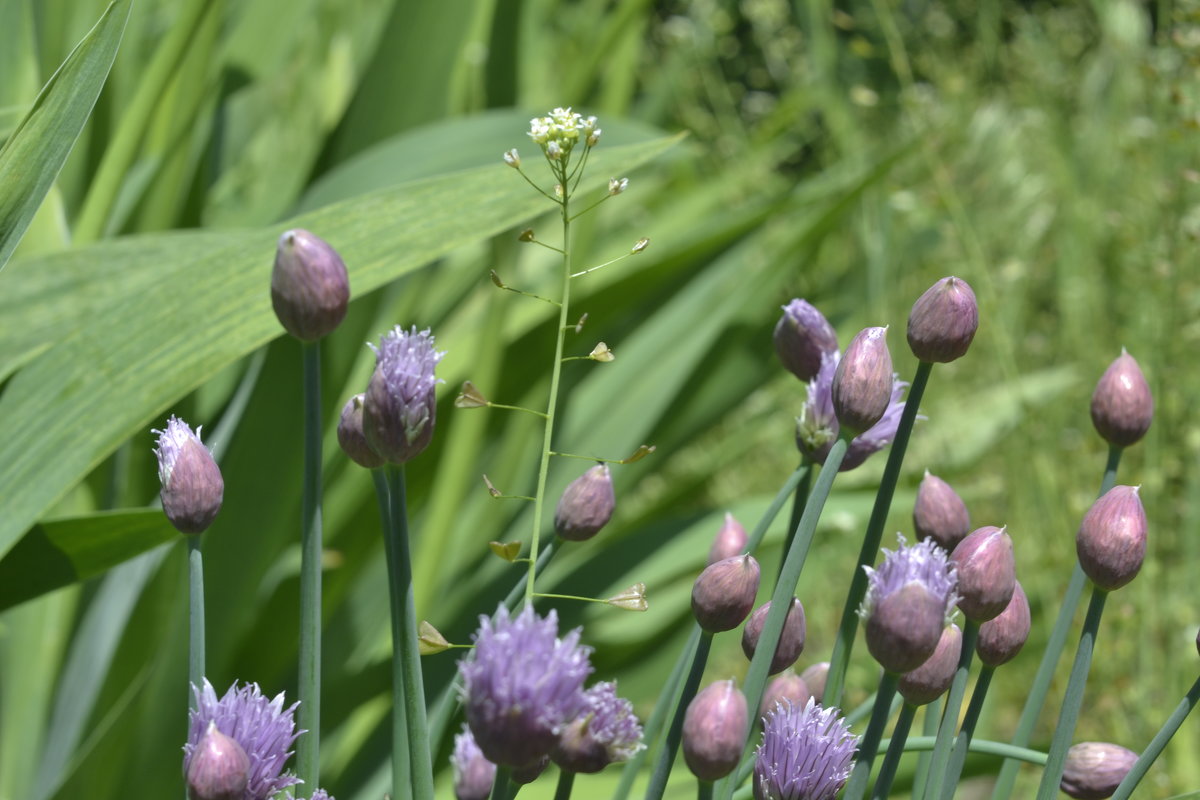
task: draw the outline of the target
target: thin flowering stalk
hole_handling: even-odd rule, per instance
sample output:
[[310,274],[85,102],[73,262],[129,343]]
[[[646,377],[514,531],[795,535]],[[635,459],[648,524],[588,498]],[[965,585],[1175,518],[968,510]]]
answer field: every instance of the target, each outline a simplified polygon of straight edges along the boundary
[[[188,551],[189,577],[189,685],[197,686],[202,683],[205,673],[205,620],[203,560],[201,546],[201,536],[186,536]],[[194,709],[193,695],[189,691],[189,709]]]
[[[1056,668],[1065,646],[1086,581],[1086,577],[1077,559],[1065,593],[1059,607],[1059,612],[1049,638],[1036,674],[1030,686],[1027,698],[1011,742],[1014,746],[1025,747],[1030,741]],[[1006,760],[999,773],[990,800],[1007,800],[1011,797],[1019,766],[1016,761]],[[1102,497],[1115,486],[1118,469],[1124,448],[1113,445],[1109,450],[1107,461],[1098,497]]]
[[665,741],[656,761],[645,795],[645,800],[661,800],[680,745],[686,711],[696,694],[708,657],[712,642],[713,634],[706,632],[702,632],[681,694]]
[[942,800],[952,800],[956,787],[964,766],[966,758],[982,709],[995,668],[985,665],[981,670],[959,733],[955,742],[949,765],[949,769],[942,793]]
[[1200,678],[1198,678],[1156,735],[1139,756],[1133,766],[1119,785],[1113,795],[1113,800],[1128,800],[1140,782],[1187,717],[1200,700]]
[[900,758],[906,750],[905,746],[911,726],[919,707],[906,702],[902,707],[894,727],[890,742],[886,750],[886,754],[870,796],[874,800],[887,800],[896,772]]
[[573,787],[575,773],[565,769],[560,771],[559,777],[554,796],[554,800],[569,800]]
[[319,341],[303,342],[304,459],[300,583],[301,597],[299,643],[299,725],[308,732],[297,747],[297,773],[305,788],[300,790],[302,798],[308,796],[319,785],[321,626],[321,569],[322,539],[321,494],[322,434],[320,407],[320,354]]
[[862,745],[845,791],[845,800],[860,800],[866,792],[874,757],[889,717],[892,698],[894,697],[899,679],[899,674],[885,670],[880,682],[872,715],[862,741]]

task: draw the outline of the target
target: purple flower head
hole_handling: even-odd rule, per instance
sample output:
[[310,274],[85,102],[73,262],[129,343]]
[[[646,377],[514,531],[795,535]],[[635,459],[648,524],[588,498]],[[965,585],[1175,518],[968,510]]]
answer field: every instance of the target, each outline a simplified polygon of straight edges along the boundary
[[301,782],[295,776],[283,772],[283,766],[292,753],[290,749],[302,731],[295,731],[294,714],[297,703],[285,709],[282,692],[269,701],[261,692],[257,684],[246,684],[239,688],[236,681],[219,701],[211,684],[206,679],[202,688],[193,686],[197,708],[189,713],[190,723],[188,740],[184,747],[184,774],[188,772],[194,754],[210,722],[215,723],[217,730],[237,742],[249,757],[249,778],[241,800],[268,800],[281,791]]
[[[796,443],[801,453],[816,462],[823,464],[840,430],[833,406],[832,395],[833,378],[841,356],[834,351],[823,354],[820,371],[808,384],[808,398],[797,421]],[[852,439],[839,471],[849,471],[861,465],[870,456],[886,447],[895,437],[905,405],[901,399],[908,383],[894,378],[889,404],[882,417],[874,426]]]
[[409,333],[398,326],[382,337],[378,348],[373,348],[377,356],[376,367],[364,396],[363,419],[363,432],[372,449],[388,463],[402,464],[412,459],[427,447],[432,437],[436,414],[435,385],[440,382],[434,375],[435,367],[446,353],[434,350],[434,338],[427,329],[418,333],[414,325]]
[[177,529],[184,533],[200,533],[209,527],[221,507],[223,496],[223,480],[220,470],[207,447],[201,442],[199,427],[194,433],[189,425],[175,416],[171,416],[164,430],[151,429],[158,435],[157,447],[154,451],[157,457],[162,488],[160,495],[165,515]]
[[[311,796],[310,800],[336,800],[333,796],[328,794],[325,790],[317,788]],[[294,796],[289,791],[289,793],[285,795],[286,800],[295,800]]]
[[578,773],[595,773],[612,763],[626,761],[643,748],[641,725],[634,714],[631,702],[617,696],[615,682],[601,682],[584,692],[585,707],[582,713],[564,728],[551,757],[563,769]]
[[564,726],[585,709],[583,683],[592,670],[589,660],[590,648],[579,645],[579,628],[558,639],[556,614],[552,609],[544,619],[536,615],[530,605],[513,619],[502,605],[492,620],[483,615],[472,653],[459,662],[466,718],[476,742],[487,759],[496,764],[516,768],[527,767],[551,752]]
[[753,793],[756,800],[833,800],[848,779],[858,745],[858,738],[852,734],[836,708],[824,708],[810,698],[803,707],[784,701],[765,717],[762,742],[757,749],[754,768]]
[[820,369],[824,354],[838,352],[838,345],[835,331],[820,311],[803,299],[794,299],[783,308],[784,313],[774,329],[773,339],[776,352],[783,366],[803,381],[810,381]]
[[461,733],[455,735],[454,748],[451,758],[454,776],[454,789],[456,800],[486,800],[490,795],[496,772],[496,766],[486,759],[476,743],[468,727],[464,725]]

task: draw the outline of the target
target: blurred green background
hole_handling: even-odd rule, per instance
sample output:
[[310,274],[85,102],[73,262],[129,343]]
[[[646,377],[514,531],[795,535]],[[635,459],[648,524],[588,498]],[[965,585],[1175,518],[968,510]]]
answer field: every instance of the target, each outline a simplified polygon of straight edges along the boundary
[[[776,364],[769,335],[784,302],[805,296],[832,320],[844,346],[861,326],[885,324],[901,378],[916,370],[902,336],[909,306],[936,278],[953,273],[973,284],[981,310],[980,332],[964,360],[934,370],[889,526],[910,533],[913,491],[926,468],[954,484],[979,524],[1008,524],[1035,623],[1026,651],[996,676],[977,736],[1004,740],[1011,734],[1074,559],[1073,533],[1098,488],[1106,454],[1086,411],[1093,384],[1123,345],[1141,362],[1157,399],[1156,420],[1145,441],[1127,452],[1118,481],[1140,485],[1151,524],[1148,558],[1139,579],[1110,598],[1077,737],[1142,749],[1196,676],[1200,428],[1189,408],[1197,391],[1200,204],[1200,2],[847,1],[843,2],[566,0],[136,0],[109,79],[77,145],[0,280],[0,622],[0,800],[147,798],[178,794],[185,724],[186,578],[184,546],[151,508],[158,490],[150,430],[174,412],[204,427],[226,474],[226,506],[206,538],[210,678],[220,691],[236,678],[294,693],[300,477],[300,351],[271,317],[267,288],[275,237],[293,223],[316,230],[347,257],[355,300],[345,324],[325,342],[325,693],[322,785],[341,800],[378,800],[387,787],[389,691],[385,575],[371,480],[337,451],[332,429],[344,400],[364,387],[374,359],[364,344],[394,324],[431,326],[446,355],[435,444],[409,468],[418,614],[460,643],[521,573],[488,553],[488,540],[528,539],[529,509],[487,496],[480,474],[508,493],[532,492],[540,431],[533,417],[451,407],[464,378],[499,402],[544,405],[554,333],[550,307],[494,289],[488,271],[530,292],[552,292],[553,254],[515,242],[523,226],[555,240],[547,207],[499,159],[517,146],[536,176],[527,118],[563,104],[600,117],[604,135],[589,174],[591,192],[631,170],[631,188],[577,225],[577,265],[601,263],[648,235],[650,249],[576,284],[575,307],[589,322],[567,349],[582,355],[602,339],[618,354],[613,364],[568,363],[557,449],[615,457],[654,443],[654,456],[615,471],[618,514],[597,540],[564,548],[539,588],[605,597],[638,580],[648,584],[648,613],[559,604],[566,625],[582,624],[598,670],[647,714],[688,629],[688,591],[727,509],[750,528],[798,461],[791,435],[805,390]],[[97,0],[0,0],[0,137],[10,138],[42,86],[107,8]],[[802,666],[827,658],[883,456],[837,483],[799,588],[810,622]],[[1200,788],[1200,737],[1190,719],[1153,769],[1138,796],[1164,797]],[[745,672],[736,634],[718,637],[706,680]],[[875,668],[860,645],[848,675],[851,706],[874,688]],[[431,697],[453,676],[454,652],[424,659]],[[1045,748],[1067,674],[1065,658],[1034,740]],[[616,771],[576,781],[576,797],[608,797]],[[552,463],[550,502],[585,462]],[[764,572],[773,571],[785,527],[781,518],[764,543]],[[680,764],[668,796],[689,797],[694,785]],[[1031,796],[1038,772],[1026,767],[1015,796]],[[995,772],[996,761],[971,759],[968,775]],[[549,798],[549,778],[521,794]]]

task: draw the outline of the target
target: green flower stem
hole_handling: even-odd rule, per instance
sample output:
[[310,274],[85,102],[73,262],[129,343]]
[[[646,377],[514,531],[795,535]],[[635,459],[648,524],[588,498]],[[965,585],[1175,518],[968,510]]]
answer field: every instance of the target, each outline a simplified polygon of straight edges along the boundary
[[202,552],[200,535],[190,535],[185,537],[187,542],[189,571],[189,666],[188,677],[190,686],[188,690],[189,708],[195,710],[195,697],[190,687],[202,687],[205,674],[205,613]]
[[[787,536],[782,553],[786,554],[791,548],[810,491],[812,479],[812,461],[804,456],[797,470],[803,470],[803,474],[796,486],[793,498],[791,513],[787,530]],[[779,566],[780,573],[782,571],[784,563],[782,559]]]
[[[795,539],[785,558],[785,564],[772,594],[771,605],[743,686],[749,717],[747,730],[753,729],[768,676],[768,670],[782,631],[784,621],[801,574],[817,523],[849,445],[845,438],[839,438],[832,446],[804,509]],[[718,796],[726,800],[730,799],[735,788],[732,781],[725,778],[718,789]]]
[[947,778],[944,784],[942,800],[951,800],[964,766],[969,746],[982,709],[995,668],[990,666],[982,666],[966,715],[952,752]]
[[497,767],[489,800],[508,800],[509,792],[510,776],[511,772],[510,768],[502,766]]
[[319,783],[321,637],[321,561],[323,544],[321,509],[322,432],[320,406],[320,355],[319,342],[302,343],[303,361],[303,397],[304,452],[300,584],[299,677],[298,695],[300,702],[297,725],[308,732],[296,742],[298,776],[303,782],[297,793],[297,797],[309,797]]
[[[1077,560],[1039,666],[1032,683],[1011,743],[1022,748],[1029,743],[1067,639],[1086,580],[1085,575]],[[1016,761],[1008,760],[1001,766],[990,800],[1007,800],[1011,797],[1019,766]],[[1114,486],[1123,448],[1112,446],[1109,450],[1105,471],[1098,497],[1102,496]]]
[[896,435],[890,448],[886,464],[851,581],[834,645],[823,700],[826,706],[838,706],[841,702],[846,672],[859,622],[858,611],[868,586],[868,577],[863,567],[873,564],[878,552],[908,443],[921,400],[933,368],[931,362],[920,362],[910,387]]
[[[916,769],[914,773],[913,789],[912,794],[913,800],[919,800],[923,798],[929,772],[931,757],[931,751],[919,751]],[[931,738],[936,737],[942,706],[943,698],[939,697],[925,707],[923,718],[923,735]]]
[[900,675],[885,670],[880,681],[871,718],[861,743],[858,757],[855,763],[844,793],[845,800],[861,800],[867,789],[874,757],[890,714],[892,699],[895,695]]
[[[971,743],[969,751],[975,753],[1010,758],[1036,765],[1045,765],[1048,755],[1039,751],[1014,746],[1008,743],[976,739]],[[926,752],[936,748],[936,738],[928,736],[910,737],[904,747],[905,752]],[[890,747],[891,741],[886,739],[879,743],[880,750]]]
[[697,800],[712,800],[714,784],[711,781],[699,780],[697,782]]
[[696,694],[710,651],[713,635],[702,631],[682,692],[676,705],[667,737],[659,754],[645,794],[645,800],[661,800],[681,741],[683,723],[687,708]]
[[980,623],[968,619],[964,625],[959,664],[956,671],[939,726],[924,795],[926,800],[936,800],[940,798],[945,779],[962,701],[965,694],[970,666],[973,659]]
[[[800,485],[810,482],[813,466],[811,462],[801,464],[790,476],[778,492],[776,496],[747,539],[746,552],[753,554],[761,542],[770,526],[774,521],[787,499],[795,493],[799,497]],[[797,526],[789,524],[789,538]],[[807,497],[807,487],[804,492]]]
[[1055,800],[1058,795],[1067,752],[1071,744],[1083,698],[1098,629],[1108,592],[1093,585],[1092,595],[1077,651],[1048,755],[1048,759],[1037,796],[1038,800]]
[[871,794],[872,800],[887,800],[896,772],[901,757],[905,750],[906,741],[918,708],[917,706],[905,702],[902,707],[893,730],[893,734]]
[[566,770],[560,770],[559,777],[554,796],[554,800],[569,800],[571,794],[576,773]]
[[1139,757],[1130,771],[1121,782],[1113,796],[1113,800],[1127,800],[1183,722],[1200,699],[1200,679],[1199,677],[1160,730]]
[[[434,794],[423,677],[417,638],[417,625],[413,600],[412,571],[407,516],[404,465],[387,465],[386,470],[390,505],[389,524],[385,529],[385,551],[387,559],[393,642],[392,669],[394,688],[397,680],[401,687],[407,736],[409,772],[407,776],[414,798],[433,798]],[[394,780],[398,768],[393,765]]]

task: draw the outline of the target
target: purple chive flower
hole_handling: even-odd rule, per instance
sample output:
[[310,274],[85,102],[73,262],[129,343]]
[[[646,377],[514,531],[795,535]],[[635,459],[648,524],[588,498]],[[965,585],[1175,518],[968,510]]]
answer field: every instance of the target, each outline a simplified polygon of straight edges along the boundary
[[435,367],[446,353],[434,350],[434,338],[428,329],[418,333],[414,325],[409,333],[398,326],[382,337],[378,348],[374,348],[377,358],[376,367],[364,396],[363,417],[363,432],[372,449],[388,463],[403,464],[422,452],[428,445],[432,437],[436,414],[435,385],[440,382],[434,375]]
[[564,770],[579,773],[594,773],[613,763],[626,761],[643,748],[641,725],[634,714],[631,702],[616,695],[616,682],[602,682],[584,692],[585,710],[564,728],[550,758]]
[[464,725],[461,732],[455,736],[451,760],[454,776],[454,792],[457,800],[486,800],[490,795],[496,772],[496,766],[486,759],[476,743],[468,726]]
[[773,339],[776,352],[783,366],[803,381],[810,381],[819,371],[824,353],[838,353],[838,345],[835,331],[820,311],[803,299],[794,299],[783,308],[784,313],[774,329]]
[[[808,398],[797,421],[796,442],[801,453],[815,462],[823,464],[833,443],[838,437],[840,429],[833,406],[832,393],[833,379],[841,356],[835,351],[824,355],[819,373],[808,384]],[[894,377],[889,404],[882,418],[872,427],[852,439],[839,471],[848,471],[861,465],[870,456],[886,447],[895,437],[905,405],[901,398],[908,383]]]
[[513,619],[502,605],[492,620],[483,615],[472,653],[459,662],[466,718],[474,738],[486,758],[496,764],[516,768],[529,767],[552,750],[563,727],[587,707],[582,686],[592,669],[588,659],[591,648],[579,645],[579,628],[558,639],[556,614],[552,609],[544,619],[536,615],[530,605]]
[[184,534],[198,534],[207,529],[219,511],[223,500],[223,477],[211,453],[201,442],[199,427],[194,433],[187,423],[172,415],[164,430],[151,430],[158,435],[157,447],[154,451],[157,457],[162,488],[160,495],[164,512],[172,524]]
[[865,623],[865,637],[872,656],[889,672],[900,674],[916,669],[934,653],[958,597],[955,590],[957,578],[955,568],[944,551],[933,540],[926,540],[910,547],[900,535],[897,551],[884,550],[885,560],[878,568],[864,567],[869,579],[868,588],[859,612]]
[[188,740],[184,747],[184,773],[188,774],[193,759],[210,722],[215,724],[217,730],[238,743],[249,759],[248,781],[240,800],[267,800],[283,790],[301,782],[296,777],[283,771],[284,764],[292,754],[290,748],[301,733],[295,730],[294,713],[298,703],[285,709],[282,692],[269,701],[261,692],[257,684],[245,684],[239,688],[236,681],[219,701],[211,684],[205,679],[203,687],[193,687],[197,708],[189,713],[190,722]]
[[763,739],[756,752],[753,782],[753,793],[756,800],[832,800],[849,778],[859,739],[852,734],[836,708],[824,708],[811,699],[802,707],[785,702],[764,718]]

